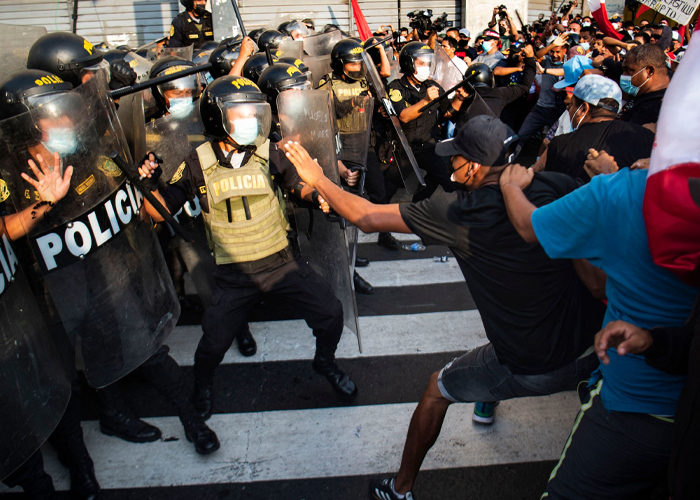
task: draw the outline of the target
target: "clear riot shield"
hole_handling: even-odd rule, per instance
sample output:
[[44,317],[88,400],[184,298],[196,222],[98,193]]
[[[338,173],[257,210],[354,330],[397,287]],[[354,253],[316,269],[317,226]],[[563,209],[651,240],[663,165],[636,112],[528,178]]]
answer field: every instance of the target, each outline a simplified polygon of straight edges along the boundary
[[[343,305],[345,326],[356,334],[360,343],[360,336],[352,275],[345,232],[341,224],[317,210],[303,210],[297,210],[296,217],[300,236],[299,241],[302,254],[317,272],[326,279]],[[324,174],[335,183],[341,184],[337,164],[335,129],[335,113],[332,96],[330,90],[289,90],[279,94],[277,101],[279,120],[284,140],[293,140],[299,142],[324,169]]]
[[12,192],[21,194],[11,198],[18,211],[34,206],[40,201],[37,193],[21,177],[21,173],[30,173],[28,162],[39,154],[48,159],[57,151],[61,156],[62,170],[71,164],[74,168],[68,192],[40,221],[30,219],[25,227],[34,256],[62,322],[83,360],[87,381],[94,387],[103,387],[126,375],[150,357],[159,347],[175,326],[180,312],[176,295],[151,223],[145,211],[139,211],[144,197],[128,183],[123,173],[108,156],[116,151],[131,164],[131,156],[103,79],[94,78],[79,87],[29,112],[0,122],[0,139],[4,154],[0,159],[0,173]]
[[146,152],[145,121],[145,113],[144,109],[143,92],[136,93],[124,96],[119,99],[119,106],[117,113],[123,131],[132,157],[138,159],[143,158]]
[[153,65],[153,62],[131,51],[124,56],[124,59],[137,74],[136,83],[140,83],[149,79],[150,71]]
[[31,456],[46,440],[58,424],[67,406],[71,391],[69,381],[23,272],[7,237],[3,235],[0,242],[0,327],[0,416],[0,428],[6,430],[0,444],[0,480],[4,479]]
[[[203,134],[204,127],[200,116],[198,103],[194,103],[187,108],[152,121],[146,125],[146,150],[156,152],[163,160],[160,182],[167,183],[174,179],[177,181],[182,175],[181,167],[185,158],[206,140]],[[195,200],[186,203],[174,216],[188,234],[191,241],[186,241],[178,235],[173,236],[172,244],[177,246],[191,276],[199,297],[205,309],[211,302],[213,283],[213,275],[216,269],[216,264],[208,245],[199,201],[196,197]]]
[[213,21],[214,39],[219,42],[227,38],[235,37],[242,34],[236,15],[230,0],[211,0],[211,5]]
[[313,81],[313,87],[317,88],[321,79],[332,71],[330,66],[331,58],[330,54],[319,56],[312,56],[304,54],[301,59],[311,72]]
[[284,57],[293,57],[296,59],[302,59],[303,55],[303,40],[294,40],[289,38],[282,41],[279,45],[279,47],[275,55],[279,58]]
[[330,32],[318,34],[304,38],[303,41],[303,49],[306,54],[310,56],[317,56],[330,55],[335,44],[343,39],[342,33],[338,30],[334,30]]
[[388,47],[390,48],[385,49],[388,57],[391,69],[391,76],[387,78],[387,82],[390,83],[393,81],[401,78],[398,56],[394,51],[393,47]]
[[442,47],[436,44],[434,52],[435,56],[431,66],[431,74],[430,78],[440,84],[441,87],[446,90],[461,82],[465,77],[451,60]]
[[158,46],[148,49],[146,53],[146,58],[150,61],[154,62],[164,57],[173,56],[181,57],[189,61],[192,61],[193,55],[194,45],[190,45],[185,47],[174,47]]
[[[340,149],[338,157],[348,169],[361,171],[357,187],[359,196],[363,195],[368,152],[370,145],[370,136],[373,112],[374,98],[370,96],[354,97],[351,101],[344,101],[344,105],[349,107],[336,106],[336,117],[338,125],[338,134]],[[354,273],[354,268],[359,232],[357,227],[347,221],[346,228],[346,234],[351,269]],[[343,112],[339,111],[342,107]]]
[[20,70],[26,69],[28,52],[36,40],[47,33],[47,29],[42,26],[27,26],[0,24],[0,45],[2,48],[0,55],[0,65],[3,69],[3,75],[9,75]]
[[379,99],[392,125],[392,131],[394,155],[395,160],[406,189],[409,194],[414,194],[423,187],[425,187],[425,182],[412,151],[403,131],[396,112],[389,98],[382,80],[377,71],[370,56],[365,52],[361,53],[367,68],[367,80],[374,96]]

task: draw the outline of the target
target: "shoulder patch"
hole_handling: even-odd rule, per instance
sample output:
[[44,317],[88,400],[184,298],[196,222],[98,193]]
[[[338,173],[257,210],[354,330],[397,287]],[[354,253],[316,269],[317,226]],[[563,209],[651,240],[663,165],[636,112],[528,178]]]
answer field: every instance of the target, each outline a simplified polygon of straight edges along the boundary
[[170,185],[177,183],[182,177],[184,170],[186,167],[186,163],[182,162],[174,174],[169,182]]
[[0,202],[4,202],[5,201],[9,198],[10,194],[8,187],[5,181],[1,179],[0,180]]
[[399,103],[402,99],[402,95],[401,92],[397,89],[391,89],[389,95],[391,101]]
[[201,186],[199,188],[200,193],[203,195],[207,194],[207,190],[205,185]]
[[325,77],[324,77],[319,80],[318,87],[321,87],[327,83],[327,81]]
[[175,29],[173,25],[171,25],[169,35],[171,37],[173,37],[175,33]]

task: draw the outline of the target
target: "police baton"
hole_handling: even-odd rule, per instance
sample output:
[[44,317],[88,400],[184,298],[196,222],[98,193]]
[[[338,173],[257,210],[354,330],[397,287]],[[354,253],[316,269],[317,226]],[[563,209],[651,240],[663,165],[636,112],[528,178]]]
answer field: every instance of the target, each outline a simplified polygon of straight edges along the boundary
[[136,84],[120,88],[109,93],[110,98],[114,100],[123,96],[133,94],[149,88],[197,73],[207,71],[213,67],[212,63],[208,63],[203,65],[197,66],[167,75],[165,75]]
[[247,35],[242,19],[236,0],[231,0],[232,5],[243,37],[246,37]]
[[443,95],[434,100],[420,108],[419,112],[423,112],[433,107],[438,105],[441,101],[446,100],[451,93],[462,87],[466,86],[471,93],[475,93],[474,87],[469,83],[481,74],[481,70],[473,70],[469,76],[465,77],[462,81],[451,88],[445,91]]
[[129,182],[137,188],[168,224],[170,224],[174,231],[186,241],[194,243],[192,239],[170,213],[151,192],[151,191],[144,186],[138,175],[133,172],[128,164],[122,158],[117,151],[114,151],[108,156],[114,161],[124,174]]
[[367,51],[385,42],[393,39],[393,35],[386,35],[388,36],[379,39],[370,45],[366,47],[364,47],[364,50]]
[[518,10],[516,8],[515,12],[521,26],[521,28],[524,38],[527,43],[531,43],[531,37],[529,32],[530,31],[525,29],[525,26]]

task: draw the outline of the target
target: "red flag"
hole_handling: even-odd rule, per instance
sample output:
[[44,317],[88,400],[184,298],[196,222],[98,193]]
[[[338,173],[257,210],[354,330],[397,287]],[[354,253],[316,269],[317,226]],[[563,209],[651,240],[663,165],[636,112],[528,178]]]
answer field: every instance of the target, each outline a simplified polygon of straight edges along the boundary
[[614,38],[618,40],[622,40],[623,36],[616,31],[608,19],[608,16],[605,4],[605,0],[589,0],[589,7],[592,15],[596,21],[600,30],[605,36]]
[[635,16],[635,19],[639,17],[641,15],[648,10],[650,10],[650,7],[646,5],[642,4],[639,8]]
[[359,37],[364,41],[372,37],[372,33],[366,20],[362,12],[357,0],[352,0],[352,7],[355,24],[358,32]]
[[681,43],[681,45],[685,45],[685,40],[686,26],[681,26],[678,30],[679,35],[679,39]]

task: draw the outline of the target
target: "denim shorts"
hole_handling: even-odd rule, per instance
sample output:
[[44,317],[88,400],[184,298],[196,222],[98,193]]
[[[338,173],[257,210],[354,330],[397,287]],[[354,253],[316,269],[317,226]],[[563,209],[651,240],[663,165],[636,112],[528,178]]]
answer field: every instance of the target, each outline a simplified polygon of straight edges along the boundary
[[453,402],[493,402],[521,397],[541,396],[569,390],[575,390],[580,382],[588,379],[599,364],[597,356],[593,353],[575,360],[565,366],[546,374],[530,375],[513,374],[508,367],[499,363],[492,344],[488,343],[464,354],[446,365],[441,371],[438,378],[438,386],[442,396]]

